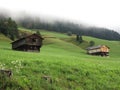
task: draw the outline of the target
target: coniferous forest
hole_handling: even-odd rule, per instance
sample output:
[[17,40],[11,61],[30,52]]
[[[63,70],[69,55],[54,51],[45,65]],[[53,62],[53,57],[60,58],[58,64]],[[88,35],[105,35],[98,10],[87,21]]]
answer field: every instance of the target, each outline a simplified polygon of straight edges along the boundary
[[88,27],[84,25],[75,23],[68,21],[59,21],[47,22],[43,21],[39,18],[35,19],[36,18],[32,18],[28,16],[25,17],[20,19],[17,20],[19,21],[17,21],[20,26],[30,29],[44,29],[50,31],[54,31],[59,32],[66,33],[70,34],[69,33],[73,34],[80,35],[90,36],[102,39],[111,40],[118,40],[119,42],[120,38],[120,34],[117,32],[116,31],[105,28],[93,27]]
[[15,40],[13,39],[18,38],[19,35],[17,25],[15,21],[10,18],[0,17],[0,33],[2,33],[8,37],[12,40]]
[[45,21],[41,20],[41,18],[34,18],[29,16],[25,16],[21,18],[16,19],[14,20],[9,17],[6,17],[0,16],[0,32],[7,36],[13,40],[15,40],[13,39],[19,37],[18,30],[17,31],[17,26],[19,26],[30,29],[45,29],[45,30],[58,32],[70,34],[82,35],[95,37],[97,38],[109,40],[115,40],[119,41],[120,39],[120,34],[117,32],[116,31],[105,28],[95,27],[90,27],[80,24],[75,23],[68,21],[61,21],[57,20],[52,22],[47,22],[47,20]]

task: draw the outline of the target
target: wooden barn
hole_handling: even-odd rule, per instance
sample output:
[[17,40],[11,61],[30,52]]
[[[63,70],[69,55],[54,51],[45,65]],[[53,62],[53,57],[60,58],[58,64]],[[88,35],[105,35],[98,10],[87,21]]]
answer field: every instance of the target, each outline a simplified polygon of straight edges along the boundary
[[27,36],[17,40],[11,43],[12,45],[12,49],[15,50],[23,51],[34,52],[40,52],[40,49],[42,45],[42,41],[43,39],[40,35],[36,34],[32,34],[32,35]]
[[87,53],[91,55],[98,55],[105,56],[109,56],[109,50],[110,48],[108,46],[104,45],[97,45],[99,46],[95,46],[89,47],[87,49]]

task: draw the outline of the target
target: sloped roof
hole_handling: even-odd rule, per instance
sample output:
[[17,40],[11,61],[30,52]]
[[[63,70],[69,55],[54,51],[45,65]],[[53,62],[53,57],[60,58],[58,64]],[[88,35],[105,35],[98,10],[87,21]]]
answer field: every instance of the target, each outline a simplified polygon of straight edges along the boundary
[[97,45],[99,46],[94,46],[86,48],[88,50],[97,49],[103,47],[101,46],[105,46],[109,48],[108,46],[104,45]]
[[45,39],[43,38],[39,35],[35,33],[34,34],[26,36],[27,37],[23,37],[17,40],[12,42],[11,45],[13,43],[21,40],[29,37],[33,35],[35,35],[42,39]]

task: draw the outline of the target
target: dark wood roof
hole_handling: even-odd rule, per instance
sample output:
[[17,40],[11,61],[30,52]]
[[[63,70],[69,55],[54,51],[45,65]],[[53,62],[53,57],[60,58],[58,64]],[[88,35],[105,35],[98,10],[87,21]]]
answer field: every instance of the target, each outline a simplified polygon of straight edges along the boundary
[[39,35],[35,33],[34,34],[26,36],[27,37],[24,37],[12,42],[11,44],[19,41],[23,39],[31,37],[32,35],[36,35],[37,36],[43,40],[45,38],[43,38]]

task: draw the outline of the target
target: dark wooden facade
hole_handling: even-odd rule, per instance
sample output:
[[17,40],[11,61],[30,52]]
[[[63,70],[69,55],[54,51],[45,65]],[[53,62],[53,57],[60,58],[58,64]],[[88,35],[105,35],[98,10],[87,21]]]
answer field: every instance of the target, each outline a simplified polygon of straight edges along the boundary
[[91,55],[98,55],[105,56],[109,56],[109,50],[110,48],[108,46],[104,45],[97,45],[99,46],[95,46],[89,47],[87,49],[87,53]]
[[40,52],[40,49],[42,45],[42,40],[44,39],[40,36],[36,34],[32,34],[32,35],[27,36],[13,42],[12,43],[12,49],[15,50],[23,51],[36,52]]

